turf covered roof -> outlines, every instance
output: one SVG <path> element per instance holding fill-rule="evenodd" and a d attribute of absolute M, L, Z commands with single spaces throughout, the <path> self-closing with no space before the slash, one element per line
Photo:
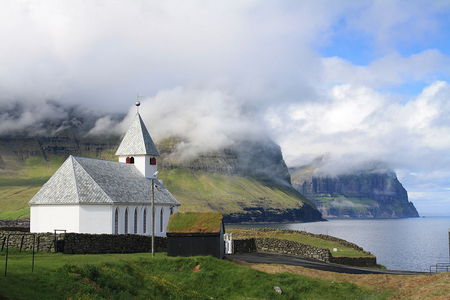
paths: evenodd
<path fill-rule="evenodd" d="M 220 213 L 212 212 L 189 212 L 185 213 L 177 213 L 170 216 L 168 228 L 168 232 L 173 233 L 219 233 L 222 228 L 222 221 L 223 217 Z"/>

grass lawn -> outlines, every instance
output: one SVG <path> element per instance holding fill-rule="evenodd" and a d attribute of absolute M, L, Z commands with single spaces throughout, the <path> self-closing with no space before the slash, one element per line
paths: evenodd
<path fill-rule="evenodd" d="M 265 231 L 250 229 L 227 229 L 227 232 L 233 232 L 233 238 L 251 238 L 253 237 L 270 238 L 284 239 L 293 241 L 322 248 L 326 248 L 330 250 L 333 256 L 338 257 L 370 257 L 371 255 L 361 251 L 348 247 L 342 245 L 336 242 L 332 241 L 325 240 L 320 238 L 307 235 L 300 233 L 302 232 L 294 233 L 287 233 L 280 230 L 275 230 Z M 333 250 L 335 247 L 337 250 L 335 253 Z"/>
<path fill-rule="evenodd" d="M 271 274 L 288 272 L 294 274 L 300 274 L 308 277 L 324 279 L 336 282 L 350 282 L 360 287 L 379 291 L 388 290 L 392 291 L 390 299 L 403 300 L 424 300 L 428 299 L 439 300 L 445 300 L 450 299 L 450 272 L 433 275 L 401 275 L 379 274 L 347 274 L 330 272 L 311 269 L 296 266 L 265 264 L 247 264 L 247 266 L 257 270 L 263 271 Z"/>
<path fill-rule="evenodd" d="M 47 253 L 39 253 L 36 257 L 36 268 L 34 273 L 30 272 L 31 255 L 17 252 L 10 256 L 8 277 L 0 276 L 0 298 L 19 299 L 387 299 L 388 291 L 375 291 L 344 282 L 336 282 L 287 273 L 270 274 L 238 265 L 231 262 L 210 257 L 199 257 L 179 258 L 167 257 L 163 254 L 158 254 L 152 259 L 148 253 L 130 254 L 71 255 Z M 273 286 L 280 286 L 283 292 L 280 296 L 274 291 Z M 4 254 L 0 254 L 0 260 L 4 262 Z M 2 263 L 0 272 L 4 272 Z"/>

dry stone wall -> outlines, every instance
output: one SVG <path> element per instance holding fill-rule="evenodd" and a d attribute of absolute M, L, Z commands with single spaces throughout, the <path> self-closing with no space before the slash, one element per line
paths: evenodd
<path fill-rule="evenodd" d="M 376 265 L 376 257 L 333 257 L 330 251 L 327 249 L 304 244 L 293 241 L 273 238 L 253 238 L 249 239 L 238 239 L 233 241 L 234 253 L 268 252 L 273 253 L 277 253 L 298 256 L 309 258 L 330 263 L 333 263 L 356 266 L 363 266 L 367 267 Z"/>
<path fill-rule="evenodd" d="M 4 227 L 2 226 L 9 227 L 17 227 L 15 226 L 21 227 L 25 227 L 29 228 L 30 226 L 30 220 L 28 219 L 21 219 L 17 220 L 0 220 L 0 227 Z"/>
<path fill-rule="evenodd" d="M 277 230 L 284 233 L 286 233 L 301 234 L 322 239 L 324 240 L 336 242 L 344 246 L 363 252 L 367 254 L 371 254 L 370 252 L 366 251 L 361 247 L 356 244 L 353 243 L 333 236 L 322 234 L 315 234 L 308 232 L 304 231 L 290 230 L 286 230 L 282 229 L 284 230 Z M 267 228 L 260 228 L 259 231 L 273 231 L 273 229 Z"/>
<path fill-rule="evenodd" d="M 147 236 L 128 234 L 110 235 L 112 234 L 89 234 L 67 233 L 65 237 L 64 248 L 64 253 L 69 254 L 88 254 L 111 253 L 126 253 L 151 252 L 151 237 Z M 167 239 L 163 237 L 155 237 L 155 252 L 163 252 L 167 250 Z"/>
<path fill-rule="evenodd" d="M 39 251 L 52 252 L 55 250 L 54 247 L 55 235 L 51 233 L 37 233 L 33 235 L 23 235 L 27 232 L 17 231 L 0 231 L 0 250 L 2 251 L 6 249 L 6 244 L 8 241 L 9 248 L 18 249 L 22 251 L 33 251 L 33 240 L 35 236 L 35 251 Z"/>
<path fill-rule="evenodd" d="M 58 250 L 67 254 L 90 254 L 113 253 L 126 253 L 151 252 L 151 237 L 138 235 L 128 234 L 113 235 L 107 234 L 88 234 L 68 233 L 66 234 L 57 234 L 56 237 Z M 10 249 L 17 249 L 21 251 L 31 251 L 33 246 L 33 235 L 22 235 L 26 232 L 12 231 L 0 231 L 0 251 L 5 251 L 7 239 Z M 52 233 L 35 233 L 35 251 L 55 252 L 55 235 Z M 162 237 L 155 237 L 155 252 L 163 252 L 167 250 L 167 239 Z"/>
<path fill-rule="evenodd" d="M 330 250 L 326 249 L 304 244 L 293 241 L 280 239 L 268 238 L 255 238 L 256 247 L 259 252 L 272 252 L 305 257 L 327 262 L 329 262 L 331 255 Z"/>

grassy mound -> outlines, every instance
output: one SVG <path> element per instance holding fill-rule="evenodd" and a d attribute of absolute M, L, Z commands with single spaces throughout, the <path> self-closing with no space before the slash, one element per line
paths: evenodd
<path fill-rule="evenodd" d="M 289 240 L 321 248 L 329 249 L 334 257 L 370 257 L 374 256 L 366 252 L 355 249 L 341 244 L 335 241 L 326 240 L 315 236 L 311 234 L 305 234 L 301 232 L 289 232 L 281 230 L 268 230 L 246 229 L 237 229 L 234 228 L 230 229 L 226 229 L 228 233 L 233 233 L 233 238 L 272 238 Z M 338 251 L 333 251 L 334 248 Z"/>
<path fill-rule="evenodd" d="M 39 254 L 36 258 L 36 269 L 34 274 L 29 271 L 30 255 L 15 253 L 11 258 L 8 277 L 0 277 L 0 295 L 13 299 L 211 299 L 386 299 L 387 295 L 385 291 L 373 291 L 348 283 L 313 279 L 305 276 L 285 273 L 277 274 L 269 274 L 237 265 L 228 261 L 207 257 L 173 258 L 160 254 L 152 259 L 149 254 L 81 255 Z M 274 286 L 282 288 L 282 295 L 275 293 Z"/>

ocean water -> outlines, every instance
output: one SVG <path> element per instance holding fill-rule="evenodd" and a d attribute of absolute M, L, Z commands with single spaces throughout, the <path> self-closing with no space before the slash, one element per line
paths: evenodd
<path fill-rule="evenodd" d="M 263 227 L 296 230 L 301 230 L 313 233 L 335 236 L 355 243 L 376 256 L 379 264 L 385 265 L 388 269 L 422 271 L 429 271 L 430 266 L 439 262 L 450 262 L 449 255 L 449 239 L 450 217 L 427 217 L 423 218 L 391 219 L 367 220 L 332 220 L 325 222 L 247 225 L 231 225 L 226 228 L 237 227 L 246 228 L 250 227 L 257 228 Z"/>

